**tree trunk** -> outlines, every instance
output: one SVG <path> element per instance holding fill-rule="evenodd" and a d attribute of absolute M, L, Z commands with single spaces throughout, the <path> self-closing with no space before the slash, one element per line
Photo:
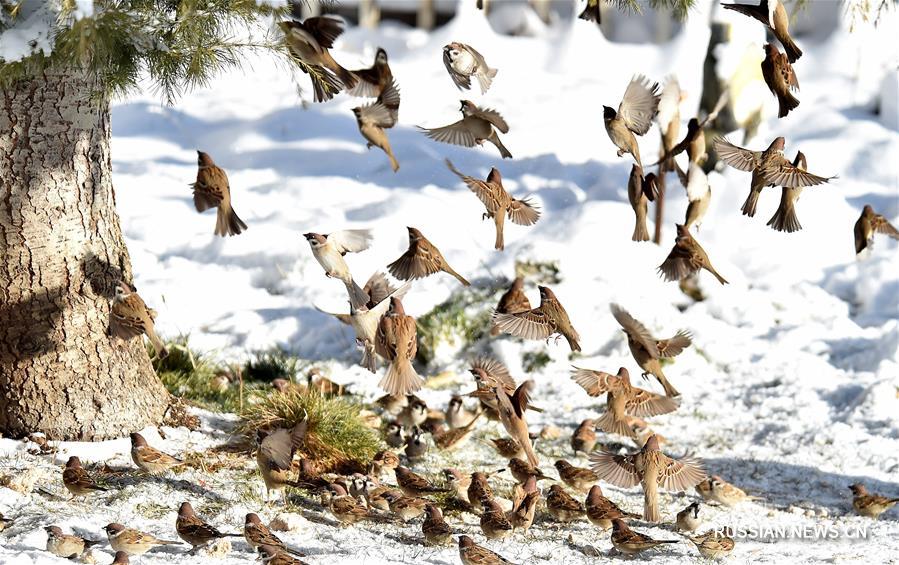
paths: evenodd
<path fill-rule="evenodd" d="M 0 432 L 17 438 L 39 430 L 51 439 L 98 440 L 119 437 L 161 421 L 170 396 L 153 371 L 142 337 L 125 341 L 107 336 L 111 300 L 117 280 L 133 283 L 130 262 L 119 224 L 111 179 L 109 102 L 96 93 L 97 80 L 79 72 L 51 70 L 19 82 L 0 93 L 0 254 L 4 258 L 0 267 Z"/>

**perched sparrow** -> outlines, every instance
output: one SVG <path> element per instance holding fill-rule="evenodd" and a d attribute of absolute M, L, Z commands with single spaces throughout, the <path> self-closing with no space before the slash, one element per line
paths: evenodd
<path fill-rule="evenodd" d="M 357 84 L 357 77 L 334 60 L 329 51 L 335 40 L 343 33 L 343 26 L 341 21 L 333 17 L 311 17 L 301 22 L 290 20 L 277 23 L 283 32 L 291 55 L 302 64 L 301 69 L 309 75 L 313 86 L 315 103 L 328 100 L 345 88 L 350 90 Z"/>
<path fill-rule="evenodd" d="M 869 493 L 864 485 L 860 483 L 855 483 L 849 487 L 853 494 L 853 507 L 858 514 L 875 519 L 895 505 L 899 501 L 899 497 L 895 498 L 891 498 Z"/>
<path fill-rule="evenodd" d="M 276 548 L 280 551 L 287 552 L 301 558 L 305 554 L 295 549 L 286 546 L 283 541 L 270 531 L 269 528 L 262 523 L 258 515 L 254 513 L 248 513 L 245 518 L 244 536 L 248 544 L 254 548 L 265 546 Z"/>
<path fill-rule="evenodd" d="M 637 164 L 642 167 L 638 143 L 634 134 L 643 135 L 650 129 L 653 119 L 657 112 L 660 99 L 659 84 L 650 81 L 642 75 L 636 75 L 628 85 L 617 111 L 610 107 L 604 106 L 604 119 L 605 127 L 610 139 L 618 149 L 617 153 L 619 157 L 626 153 L 630 153 L 635 159 Z"/>
<path fill-rule="evenodd" d="M 524 449 L 517 440 L 510 438 L 492 438 L 491 441 L 494 447 L 500 456 L 505 459 L 511 459 L 515 458 L 522 459 L 526 457 Z"/>
<path fill-rule="evenodd" d="M 404 522 L 414 519 L 425 513 L 425 508 L 428 503 L 425 499 L 414 496 L 409 496 L 397 495 L 397 493 L 392 491 L 388 491 L 381 495 L 388 503 L 390 511 L 397 516 Z"/>
<path fill-rule="evenodd" d="M 391 451 L 384 450 L 377 453 L 372 460 L 372 471 L 375 476 L 380 476 L 386 471 L 391 471 L 397 468 L 399 464 L 399 458 Z"/>
<path fill-rule="evenodd" d="M 489 67 L 481 54 L 469 45 L 453 42 L 443 47 L 443 61 L 450 76 L 459 90 L 469 90 L 471 86 L 471 77 L 474 76 L 478 81 L 483 95 L 490 88 L 492 81 L 498 71 Z"/>
<path fill-rule="evenodd" d="M 426 478 L 413 472 L 409 469 L 403 466 L 398 466 L 395 470 L 397 484 L 406 496 L 412 497 L 423 496 L 436 493 L 448 492 L 448 489 L 434 485 Z"/>
<path fill-rule="evenodd" d="M 585 508 L 587 517 L 590 522 L 604 530 L 607 530 L 613 527 L 612 521 L 616 519 L 637 518 L 642 517 L 637 514 L 622 511 L 616 504 L 604 496 L 599 485 L 595 484 L 591 488 L 585 501 Z"/>
<path fill-rule="evenodd" d="M 382 485 L 378 485 L 373 481 L 369 480 L 365 482 L 363 496 L 370 508 L 375 508 L 384 512 L 390 512 L 389 501 L 386 495 L 391 494 L 396 497 L 404 496 L 401 490 L 391 487 Z"/>
<path fill-rule="evenodd" d="M 445 545 L 451 538 L 453 531 L 445 521 L 439 508 L 433 504 L 426 504 L 425 508 L 426 516 L 422 524 L 422 530 L 426 543 L 432 545 Z"/>
<path fill-rule="evenodd" d="M 426 454 L 428 450 L 428 443 L 423 437 L 423 432 L 418 426 L 414 426 L 410 431 L 409 435 L 406 436 L 404 452 L 408 461 L 417 461 L 423 458 Z"/>
<path fill-rule="evenodd" d="M 592 455 L 590 459 L 593 464 L 592 468 L 602 479 L 622 488 L 629 488 L 641 483 L 644 493 L 644 519 L 650 522 L 659 522 L 661 518 L 658 505 L 658 487 L 673 491 L 683 491 L 700 483 L 706 476 L 700 461 L 690 458 L 675 460 L 661 453 L 656 436 L 651 436 L 642 449 L 636 453 L 625 455 L 619 455 L 607 452 Z"/>
<path fill-rule="evenodd" d="M 366 306 L 370 298 L 354 281 L 344 257 L 349 252 L 358 252 L 368 249 L 372 238 L 369 230 L 342 230 L 326 234 L 322 234 L 311 232 L 303 234 L 312 249 L 313 255 L 325 271 L 326 277 L 339 279 L 346 287 L 352 308 L 360 308 Z"/>
<path fill-rule="evenodd" d="M 424 424 L 428 417 L 428 408 L 426 403 L 418 397 L 414 395 L 409 395 L 407 403 L 398 416 L 398 421 L 407 428 L 410 428 Z"/>
<path fill-rule="evenodd" d="M 396 296 L 392 296 L 390 306 L 386 315 L 380 319 L 375 341 L 375 351 L 384 358 L 388 360 L 390 364 L 385 375 L 378 385 L 390 395 L 407 395 L 421 389 L 425 381 L 416 373 L 412 363 L 417 351 L 417 332 L 415 318 L 406 315 L 401 301 Z"/>
<path fill-rule="evenodd" d="M 799 84 L 796 75 L 786 55 L 782 54 L 772 43 L 767 43 L 764 47 L 766 55 L 761 65 L 763 77 L 770 90 L 778 100 L 779 108 L 778 118 L 783 118 L 800 104 L 799 100 L 792 94 L 790 90 L 799 91 Z"/>
<path fill-rule="evenodd" d="M 587 0 L 585 8 L 579 15 L 579 19 L 595 22 L 598 27 L 601 22 L 601 7 L 600 0 Z"/>
<path fill-rule="evenodd" d="M 507 515 L 508 518 L 512 525 L 514 530 L 520 529 L 527 533 L 534 520 L 537 506 L 541 498 L 540 491 L 536 489 L 526 493 L 522 499 Z"/>
<path fill-rule="evenodd" d="M 379 47 L 376 52 L 375 59 L 372 66 L 368 68 L 350 71 L 354 76 L 359 79 L 355 86 L 347 90 L 349 95 L 368 98 L 377 98 L 381 96 L 384 91 L 393 81 L 393 76 L 389 65 L 387 52 L 382 48 Z"/>
<path fill-rule="evenodd" d="M 658 268 L 659 273 L 668 281 L 679 281 L 700 270 L 705 269 L 714 275 L 722 285 L 729 283 L 713 267 L 706 253 L 697 240 L 692 237 L 686 227 L 680 224 L 676 225 L 677 233 L 675 244 L 666 259 Z"/>
<path fill-rule="evenodd" d="M 590 396 L 597 396 L 605 392 L 608 393 L 606 411 L 601 418 L 596 421 L 596 426 L 603 431 L 636 438 L 637 434 L 631 425 L 630 416 L 653 416 L 672 412 L 679 406 L 678 401 L 674 399 L 631 386 L 629 372 L 621 366 L 616 376 L 608 373 L 575 367 L 572 377 Z"/>
<path fill-rule="evenodd" d="M 690 230 L 691 227 L 700 225 L 708 209 L 711 198 L 711 192 L 707 176 L 700 165 L 691 162 L 688 168 L 686 190 L 689 202 L 687 207 L 684 225 L 686 230 Z"/>
<path fill-rule="evenodd" d="M 292 483 L 290 479 L 293 457 L 297 449 L 303 445 L 308 427 L 308 421 L 304 419 L 289 429 L 279 428 L 263 437 L 259 443 L 256 455 L 256 461 L 266 487 L 268 497 L 272 490 L 283 492 L 284 488 Z"/>
<path fill-rule="evenodd" d="M 794 42 L 789 33 L 789 17 L 784 6 L 780 0 L 760 0 L 759 5 L 743 4 L 721 4 L 726 9 L 730 9 L 755 19 L 769 27 L 786 51 L 790 64 L 802 57 L 802 51 Z"/>
<path fill-rule="evenodd" d="M 677 530 L 681 532 L 692 532 L 699 528 L 702 522 L 701 518 L 699 517 L 700 503 L 698 502 L 693 502 L 681 511 L 677 513 L 675 525 Z"/>
<path fill-rule="evenodd" d="M 445 422 L 450 429 L 454 429 L 463 428 L 473 421 L 473 418 L 478 416 L 480 412 L 473 414 L 465 408 L 463 398 L 458 395 L 453 395 L 448 404 L 445 414 Z"/>
<path fill-rule="evenodd" d="M 796 202 L 799 198 L 803 190 L 803 187 L 789 187 L 783 186 L 779 207 L 767 224 L 776 230 L 790 233 L 801 230 L 802 228 L 795 210 Z M 806 159 L 802 152 L 799 150 L 791 165 L 804 170 L 807 168 Z"/>
<path fill-rule="evenodd" d="M 509 537 L 513 532 L 513 526 L 506 516 L 505 512 L 498 502 L 492 498 L 484 497 L 481 501 L 483 511 L 480 517 L 480 526 L 483 533 L 487 539 L 498 540 L 503 540 Z"/>
<path fill-rule="evenodd" d="M 559 522 L 568 523 L 578 519 L 585 514 L 585 510 L 584 505 L 567 494 L 561 485 L 555 484 L 550 487 L 546 499 L 547 509 L 552 516 Z"/>
<path fill-rule="evenodd" d="M 265 545 L 261 545 L 256 548 L 260 559 L 264 565 L 306 565 L 306 563 L 288 554 L 283 550 L 277 546 Z"/>
<path fill-rule="evenodd" d="M 176 523 L 176 530 L 179 536 L 183 540 L 193 547 L 191 553 L 217 539 L 225 537 L 242 537 L 241 533 L 223 533 L 214 527 L 210 525 L 197 516 L 189 502 L 184 502 L 180 506 Z"/>
<path fill-rule="evenodd" d="M 446 429 L 439 427 L 431 433 L 435 444 L 438 448 L 445 450 L 453 450 L 465 444 L 473 432 L 476 424 L 482 413 L 478 412 L 465 427 L 450 429 Z"/>
<path fill-rule="evenodd" d="M 492 168 L 485 181 L 466 175 L 457 170 L 450 160 L 446 159 L 446 163 L 451 172 L 458 176 L 483 204 L 487 210 L 483 217 L 484 219 L 493 218 L 496 232 L 495 249 L 504 250 L 503 228 L 506 215 L 513 223 L 525 226 L 533 225 L 539 220 L 540 214 L 538 207 L 527 198 L 521 199 L 515 199 L 503 187 L 501 174 L 497 168 Z"/>
<path fill-rule="evenodd" d="M 385 431 L 385 441 L 388 445 L 388 446 L 396 448 L 404 446 L 405 442 L 405 437 L 404 428 L 402 424 L 396 421 L 392 421 L 387 424 Z"/>
<path fill-rule="evenodd" d="M 676 77 L 672 75 L 667 78 L 664 88 L 662 89 L 657 113 L 655 117 L 661 133 L 661 148 L 663 153 L 669 153 L 677 143 L 680 130 L 680 105 L 685 96 Z M 675 170 L 676 164 L 673 159 L 668 159 L 661 168 L 662 173 Z"/>
<path fill-rule="evenodd" d="M 454 468 L 448 468 L 442 470 L 446 486 L 450 492 L 454 493 L 456 499 L 465 502 L 469 502 L 467 491 L 472 481 L 470 476 Z"/>
<path fill-rule="evenodd" d="M 109 523 L 104 529 L 108 537 L 109 543 L 114 552 L 124 552 L 130 556 L 139 556 L 157 547 L 167 545 L 181 545 L 180 541 L 173 541 L 161 540 L 150 534 L 134 529 L 127 528 L 123 525 L 118 523 Z"/>
<path fill-rule="evenodd" d="M 400 104 L 400 94 L 396 81 L 392 80 L 385 86 L 375 102 L 370 104 L 353 108 L 353 112 L 356 118 L 360 132 L 367 142 L 368 150 L 373 146 L 380 148 L 388 156 L 393 171 L 397 172 L 400 166 L 394 155 L 385 130 L 394 127 L 398 120 L 398 112 Z"/>
<path fill-rule="evenodd" d="M 509 126 L 498 112 L 492 109 L 479 107 L 469 100 L 462 100 L 460 110 L 463 116 L 461 120 L 443 127 L 433 128 L 419 128 L 426 136 L 439 142 L 468 147 L 483 144 L 485 140 L 493 143 L 500 152 L 503 158 L 512 158 L 512 155 L 502 143 L 496 130 L 504 134 L 509 132 Z"/>
<path fill-rule="evenodd" d="M 46 550 L 59 557 L 70 559 L 75 559 L 81 557 L 87 549 L 102 542 L 99 541 L 87 540 L 75 535 L 64 534 L 58 526 L 51 525 L 44 528 L 48 536 Z"/>
<path fill-rule="evenodd" d="M 426 277 L 441 271 L 445 272 L 453 276 L 465 286 L 471 286 L 468 281 L 451 268 L 437 247 L 432 244 L 417 228 L 407 227 L 409 238 L 409 246 L 406 252 L 395 261 L 388 265 L 388 269 L 393 276 L 402 280 L 412 280 Z"/>
<path fill-rule="evenodd" d="M 77 456 L 71 456 L 67 461 L 62 475 L 63 483 L 67 490 L 71 493 L 73 498 L 77 496 L 90 494 L 96 491 L 106 492 L 108 489 L 97 485 L 94 478 L 82 467 L 80 460 Z"/>
<path fill-rule="evenodd" d="M 790 163 L 784 156 L 785 139 L 781 137 L 776 138 L 765 151 L 754 151 L 733 145 L 725 138 L 718 137 L 715 141 L 715 148 L 720 159 L 733 168 L 752 173 L 750 193 L 742 208 L 743 215 L 755 216 L 757 202 L 763 188 L 767 186 L 802 187 L 826 183 L 836 177 L 823 177 L 812 174 Z"/>
<path fill-rule="evenodd" d="M 702 497 L 705 501 L 717 502 L 728 507 L 733 507 L 745 501 L 758 500 L 758 497 L 748 495 L 741 489 L 729 483 L 716 475 L 707 478 L 696 485 L 696 490 Z"/>
<path fill-rule="evenodd" d="M 596 444 L 596 435 L 595 431 L 596 421 L 593 419 L 585 419 L 580 424 L 571 437 L 571 446 L 575 454 L 579 452 L 586 454 L 592 452 Z"/>
<path fill-rule="evenodd" d="M 120 281 L 115 290 L 115 295 L 111 303 L 109 327 L 110 333 L 122 339 L 127 340 L 145 333 L 152 343 L 158 357 L 163 358 L 168 355 L 167 349 L 155 331 L 154 321 L 157 315 L 155 310 L 148 308 L 142 298 L 128 285 L 124 281 Z"/>
<path fill-rule="evenodd" d="M 630 176 L 628 184 L 628 193 L 629 201 L 635 213 L 635 228 L 632 237 L 632 241 L 648 241 L 650 238 L 646 222 L 648 210 L 648 201 L 654 201 L 656 189 L 655 173 L 651 173 L 644 178 L 642 168 L 638 165 L 634 163 Z"/>
<path fill-rule="evenodd" d="M 507 467 L 512 475 L 519 483 L 523 484 L 527 481 L 529 477 L 534 477 L 538 480 L 545 479 L 553 479 L 545 474 L 538 467 L 531 465 L 527 462 L 518 458 L 511 458 Z"/>
<path fill-rule="evenodd" d="M 492 473 L 478 472 L 473 472 L 470 477 L 469 485 L 466 492 L 468 500 L 473 509 L 477 512 L 483 512 L 483 500 L 493 498 L 493 491 L 488 482 L 488 478 L 504 469 Z"/>
<path fill-rule="evenodd" d="M 458 539 L 458 543 L 460 558 L 463 565 L 502 565 L 507 564 L 512 565 L 512 562 L 489 550 L 477 544 L 467 535 L 461 535 Z"/>
<path fill-rule="evenodd" d="M 357 502 L 355 498 L 349 495 L 345 487 L 338 483 L 331 483 L 328 488 L 330 495 L 330 499 L 327 505 L 334 517 L 343 525 L 349 525 L 371 516 L 370 511 Z"/>
<path fill-rule="evenodd" d="M 148 445 L 144 437 L 138 433 L 130 433 L 131 445 L 131 457 L 134 463 L 142 470 L 150 474 L 156 475 L 161 474 L 173 467 L 183 464 L 182 461 L 164 453 Z"/>
<path fill-rule="evenodd" d="M 599 477 L 590 469 L 573 466 L 569 462 L 560 459 L 556 461 L 554 465 L 558 472 L 560 477 L 564 483 L 576 491 L 580 491 L 585 493 L 589 491 L 591 487 L 599 481 Z"/>
<path fill-rule="evenodd" d="M 192 183 L 194 203 L 197 212 L 203 212 L 210 208 L 217 207 L 217 218 L 214 234 L 222 237 L 240 234 L 247 229 L 247 225 L 240 219 L 232 208 L 229 182 L 225 171 L 216 165 L 212 158 L 206 152 L 198 151 L 198 169 L 196 181 Z"/>
<path fill-rule="evenodd" d="M 688 537 L 696 546 L 700 554 L 707 559 L 719 559 L 730 554 L 733 551 L 735 544 L 734 540 L 726 534 L 720 531 L 710 531 L 706 533 L 698 536 Z"/>
<path fill-rule="evenodd" d="M 873 245 L 874 235 L 876 233 L 884 234 L 893 239 L 899 239 L 899 231 L 882 215 L 876 213 L 871 206 L 866 204 L 863 209 L 862 213 L 854 227 L 855 249 L 857 254 L 861 253 L 864 249 Z"/>
<path fill-rule="evenodd" d="M 513 282 L 511 287 L 502 295 L 496 309 L 496 313 L 511 314 L 526 311 L 531 309 L 531 305 L 527 297 L 523 291 L 524 280 L 522 276 L 517 276 Z M 491 330 L 491 336 L 496 336 L 501 333 L 498 327 L 494 324 Z"/>
<path fill-rule="evenodd" d="M 634 555 L 662 544 L 674 543 L 678 543 L 679 540 L 655 540 L 644 534 L 631 530 L 623 520 L 617 518 L 612 520 L 613 526 L 613 532 L 611 538 L 612 543 L 615 549 L 624 554 L 629 555 Z"/>
<path fill-rule="evenodd" d="M 527 339 L 533 339 L 537 340 L 546 339 L 555 334 L 565 337 L 572 351 L 580 351 L 579 335 L 570 322 L 567 312 L 558 300 L 552 290 L 544 286 L 539 286 L 541 301 L 538 307 L 530 310 L 516 313 L 493 313 L 493 322 L 499 327 L 502 332 Z"/>
<path fill-rule="evenodd" d="M 629 348 L 636 362 L 644 372 L 642 377 L 646 378 L 648 374 L 654 375 L 664 389 L 668 396 L 678 396 L 679 394 L 669 382 L 662 371 L 660 362 L 660 358 L 672 358 L 678 355 L 692 343 L 690 334 L 683 330 L 678 331 L 673 337 L 666 339 L 656 339 L 645 326 L 634 318 L 625 309 L 614 303 L 610 305 L 611 312 L 626 334 Z"/>

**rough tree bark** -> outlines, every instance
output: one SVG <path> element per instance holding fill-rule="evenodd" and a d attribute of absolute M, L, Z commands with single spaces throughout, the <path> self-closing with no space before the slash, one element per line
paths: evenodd
<path fill-rule="evenodd" d="M 16 438 L 39 430 L 52 439 L 95 440 L 117 437 L 161 421 L 169 396 L 153 370 L 141 337 L 126 341 L 107 336 L 110 302 L 117 280 L 132 281 L 131 266 L 115 208 L 115 196 L 111 180 L 109 103 L 95 94 L 95 79 L 74 71 L 47 71 L 0 93 L 0 277 L 0 431 Z"/>

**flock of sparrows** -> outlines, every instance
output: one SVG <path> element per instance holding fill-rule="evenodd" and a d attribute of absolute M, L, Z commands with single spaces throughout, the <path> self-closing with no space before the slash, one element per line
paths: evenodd
<path fill-rule="evenodd" d="M 305 441 L 306 421 L 258 437 L 257 463 L 268 493 L 292 487 L 318 491 L 323 504 L 341 524 L 396 517 L 405 522 L 421 517 L 424 540 L 431 544 L 446 544 L 455 533 L 430 495 L 449 493 L 480 518 L 480 529 L 487 539 L 501 540 L 529 529 L 542 502 L 553 520 L 566 523 L 583 518 L 611 533 L 611 544 L 623 554 L 633 554 L 678 540 L 656 540 L 630 529 L 628 520 L 662 521 L 658 490 L 683 491 L 692 488 L 707 502 L 730 506 L 754 498 L 717 476 L 708 477 L 699 459 L 670 457 L 659 451 L 664 439 L 652 432 L 644 419 L 675 411 L 681 396 L 662 370 L 663 364 L 693 344 L 688 331 L 660 340 L 621 306 L 610 305 L 644 378 L 653 377 L 664 390 L 664 396 L 632 385 L 627 367 L 612 373 L 575 367 L 571 378 L 591 396 L 607 395 L 604 414 L 579 424 L 571 439 L 572 451 L 589 455 L 591 468 L 579 468 L 562 459 L 554 463 L 561 481 L 542 491 L 536 484 L 545 479 L 527 422 L 527 412 L 541 409 L 532 405 L 533 380 L 518 384 L 499 360 L 485 357 L 473 360 L 469 369 L 477 387 L 466 396 L 478 399 L 478 409 L 470 412 L 459 395 L 438 418 L 415 394 L 425 383 L 412 364 L 417 350 L 417 324 L 401 304 L 413 281 L 443 272 L 469 285 L 419 229 L 408 226 L 409 248 L 385 269 L 402 284 L 395 286 L 379 271 L 359 287 L 344 257 L 370 248 L 372 237 L 368 229 L 303 234 L 327 277 L 337 279 L 346 287 L 350 313 L 335 315 L 353 328 L 362 353 L 360 365 L 374 373 L 383 361 L 387 368 L 379 384 L 387 394 L 378 401 L 387 417 L 384 442 L 402 452 L 410 465 L 420 460 L 431 444 L 442 450 L 455 449 L 467 442 L 479 422 L 498 421 L 508 436 L 492 440 L 515 482 L 510 506 L 497 499 L 488 480 L 506 469 L 466 473 L 446 468 L 440 484 L 409 469 L 392 450 L 381 451 L 371 463 L 370 474 L 338 478 L 321 474 L 310 460 L 301 459 L 297 473 L 294 457 Z M 724 104 L 723 97 L 709 117 L 689 119 L 686 136 L 679 141 L 681 91 L 674 78 L 661 86 L 638 74 L 627 86 L 617 109 L 603 106 L 605 128 L 620 157 L 629 153 L 635 161 L 628 183 L 628 196 L 636 217 L 633 241 L 648 241 L 647 204 L 658 196 L 656 174 L 644 175 L 638 139 L 657 121 L 662 137 L 659 174 L 676 171 L 690 197 L 684 224 L 678 224 L 675 245 L 658 270 L 665 279 L 678 282 L 704 269 L 726 284 L 690 230 L 700 225 L 712 195 L 702 166 L 707 157 L 704 130 Z M 288 49 L 312 80 L 315 102 L 328 100 L 341 90 L 376 101 L 353 109 L 363 138 L 386 153 L 394 171 L 400 169 L 385 131 L 397 124 L 400 95 L 384 49 L 378 49 L 372 68 L 347 71 L 328 52 L 343 29 L 340 20 L 326 16 L 280 22 Z M 784 156 L 785 140 L 779 136 L 763 152 L 738 147 L 721 137 L 712 143 L 720 161 L 752 175 L 750 192 L 741 212 L 754 217 L 759 195 L 766 186 L 782 186 L 781 204 L 769 224 L 779 232 L 801 230 L 794 206 L 803 188 L 832 180 L 806 171 L 806 157 L 799 151 L 792 163 Z M 501 298 L 493 314 L 491 335 L 507 334 L 533 340 L 565 339 L 571 351 L 580 351 L 580 336 L 551 288 L 539 286 L 540 303 L 534 308 L 524 293 L 524 279 L 519 276 Z M 767 43 L 762 75 L 780 102 L 780 118 L 799 104 L 789 91 L 799 86 L 791 65 L 803 54 L 789 35 L 787 13 L 779 0 L 762 1 L 761 5 L 724 4 L 767 25 L 787 53 Z M 504 188 L 500 171 L 493 167 L 484 181 L 461 172 L 447 159 L 446 165 L 484 204 L 483 218 L 495 221 L 495 250 L 504 250 L 504 221 L 530 227 L 540 219 L 539 206 L 528 197 L 515 198 Z M 248 227 L 234 212 L 227 175 L 208 154 L 198 151 L 198 173 L 192 186 L 197 212 L 217 208 L 215 236 L 238 235 Z M 512 157 L 498 135 L 510 131 L 500 113 L 463 99 L 460 122 L 422 131 L 436 141 L 470 147 L 490 141 L 505 159 Z M 160 357 L 168 352 L 153 328 L 156 314 L 126 282 L 120 282 L 111 303 L 110 333 L 126 340 L 146 333 Z M 498 73 L 473 46 L 452 42 L 443 49 L 443 63 L 457 88 L 470 90 L 473 78 L 485 94 Z M 734 542 L 723 529 L 692 536 L 702 523 L 696 501 L 677 514 L 675 524 L 707 558 L 721 556 L 733 550 Z M 300 554 L 272 534 L 255 513 L 246 515 L 244 536 L 268 564 L 299 563 Z M 118 565 L 157 546 L 178 544 L 114 523 L 105 528 Z M 187 501 L 179 509 L 175 531 L 194 551 L 221 537 L 240 535 L 224 533 L 200 519 Z M 140 434 L 132 434 L 132 460 L 142 471 L 159 475 L 182 462 L 151 447 Z M 870 245 L 875 232 L 899 239 L 899 231 L 866 205 L 854 229 L 857 253 Z M 641 485 L 645 504 L 641 514 L 624 511 L 602 493 L 601 479 L 624 489 Z M 63 484 L 75 497 L 103 490 L 73 456 L 64 467 Z M 47 550 L 64 557 L 79 556 L 94 543 L 49 526 Z M 857 513 L 876 518 L 899 500 L 870 494 L 859 484 L 851 486 Z M 509 562 L 464 535 L 457 537 L 462 563 L 482 565 Z M 638 449 L 629 454 L 595 451 L 597 430 L 633 439 Z M 598 0 L 590 0 L 581 18 L 598 20 Z M 380 483 L 384 472 L 393 472 L 397 487 Z M 686 173 L 674 158 L 684 151 L 689 159 Z M 581 503 L 565 487 L 587 497 Z"/>

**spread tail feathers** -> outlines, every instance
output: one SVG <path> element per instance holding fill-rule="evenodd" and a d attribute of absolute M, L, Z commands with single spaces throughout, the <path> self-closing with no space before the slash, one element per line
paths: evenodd
<path fill-rule="evenodd" d="M 215 234 L 223 237 L 226 236 L 236 235 L 247 229 L 247 225 L 241 220 L 230 206 L 226 206 L 223 204 L 218 207 Z"/>
<path fill-rule="evenodd" d="M 406 396 L 420 390 L 424 383 L 424 381 L 416 372 L 409 359 L 396 358 L 391 362 L 386 374 L 378 385 L 389 394 L 395 396 Z"/>

